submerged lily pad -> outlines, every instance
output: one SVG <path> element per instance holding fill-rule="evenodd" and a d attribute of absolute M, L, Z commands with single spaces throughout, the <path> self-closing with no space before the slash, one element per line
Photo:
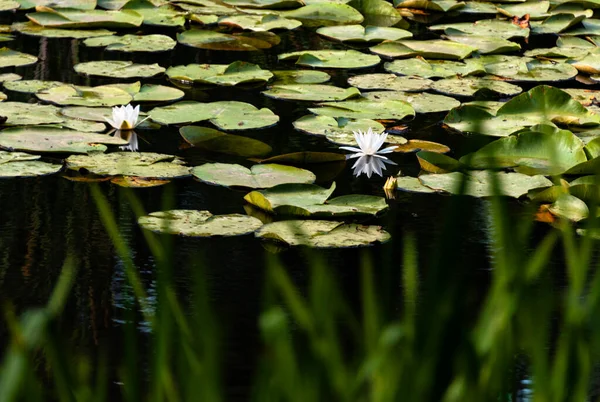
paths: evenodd
<path fill-rule="evenodd" d="M 236 135 L 228 134 L 207 127 L 189 126 L 183 126 L 179 131 L 182 137 L 189 143 L 195 147 L 209 151 L 244 157 L 259 157 L 267 155 L 273 150 L 269 145 L 261 141 L 251 138 Z"/>
<path fill-rule="evenodd" d="M 106 150 L 106 146 L 100 144 L 122 145 L 126 145 L 128 142 L 120 138 L 106 135 L 54 128 L 34 127 L 27 127 L 23 128 L 11 128 L 0 131 L 0 147 L 11 150 L 18 150 L 32 152 L 54 152 L 77 153 L 86 153 L 94 151 L 102 151 Z"/>
<path fill-rule="evenodd" d="M 219 18 L 218 23 L 220 25 L 225 25 L 258 32 L 269 31 L 277 29 L 282 29 L 291 30 L 299 27 L 303 24 L 299 21 L 294 19 L 290 19 L 277 15 L 272 14 L 264 15 L 235 15 Z"/>
<path fill-rule="evenodd" d="M 152 35 L 135 35 L 113 36 L 104 36 L 87 39 L 82 43 L 89 47 L 106 47 L 106 51 L 139 52 L 161 52 L 173 49 L 176 45 L 176 41 L 166 35 L 154 34 Z"/>
<path fill-rule="evenodd" d="M 251 169 L 235 164 L 213 163 L 210 163 L 195 167 L 191 171 L 196 178 L 203 182 L 215 185 L 230 187 L 235 186 L 253 188 L 267 188 L 286 183 L 306 183 L 310 184 L 314 182 L 316 178 L 314 174 L 310 171 L 290 166 L 275 164 L 266 164 L 254 165 Z"/>
<path fill-rule="evenodd" d="M 135 64 L 130 61 L 93 61 L 76 64 L 73 69 L 78 73 L 85 75 L 118 78 L 151 77 L 164 73 L 167 70 L 157 64 Z"/>
<path fill-rule="evenodd" d="M 248 103 L 232 101 L 227 101 L 207 103 L 203 103 L 192 101 L 184 101 L 167 106 L 154 108 L 149 113 L 153 121 L 167 125 L 174 124 L 191 123 L 208 120 L 221 129 L 226 130 L 242 130 L 264 128 L 276 124 L 280 118 L 267 108 L 259 109 Z"/>
<path fill-rule="evenodd" d="M 467 105 L 451 110 L 444 120 L 445 124 L 457 130 L 465 132 L 471 132 L 495 136 L 506 136 L 523 129 L 538 124 L 566 124 L 576 126 L 595 126 L 600 124 L 600 116 L 596 115 L 589 111 L 567 93 L 559 89 L 548 86 L 537 86 L 529 91 L 519 95 L 507 102 L 497 111 L 495 115 L 476 106 Z"/>
<path fill-rule="evenodd" d="M 437 191 L 444 191 L 453 194 L 460 194 L 460 184 L 466 180 L 465 185 L 465 190 L 463 194 L 475 197 L 490 197 L 496 195 L 503 195 L 511 197 L 518 198 L 526 194 L 532 189 L 552 186 L 552 182 L 542 175 L 530 176 L 519 173 L 491 172 L 487 171 L 474 171 L 467 174 L 456 172 L 441 174 L 429 174 L 418 176 L 421 183 L 430 188 Z M 495 176 L 501 194 L 497 194 L 494 190 L 492 175 Z"/>
<path fill-rule="evenodd" d="M 297 59 L 296 64 L 310 67 L 327 68 L 354 69 L 372 67 L 378 64 L 381 60 L 378 56 L 367 54 L 353 50 L 306 50 L 301 51 L 279 54 L 279 60 L 290 60 Z"/>
<path fill-rule="evenodd" d="M 483 64 L 477 59 L 467 59 L 463 61 L 435 60 L 426 60 L 419 57 L 402 60 L 395 60 L 391 62 L 385 63 L 384 67 L 386 71 L 400 75 L 423 77 L 424 78 L 447 78 L 459 75 L 464 76 L 475 74 L 485 74 L 485 70 Z"/>
<path fill-rule="evenodd" d="M 519 94 L 523 91 L 519 86 L 502 81 L 478 78 L 448 78 L 437 81 L 432 85 L 432 89 L 436 91 L 447 95 L 464 96 L 512 96 Z"/>
<path fill-rule="evenodd" d="M 316 70 L 274 70 L 270 72 L 274 75 L 275 79 L 272 83 L 272 85 L 282 85 L 305 84 L 320 84 L 330 80 L 330 75 L 324 72 Z"/>
<path fill-rule="evenodd" d="M 384 230 L 379 226 L 369 226 L 357 224 L 347 224 L 342 222 L 306 220 L 287 220 L 276 222 L 268 223 L 256 231 L 255 236 L 262 239 L 280 241 L 292 246 L 305 246 L 319 248 L 338 248 L 367 246 L 377 242 L 383 242 L 388 241 L 391 237 L 389 233 Z"/>
<path fill-rule="evenodd" d="M 167 76 L 172 80 L 189 81 L 196 83 L 230 86 L 258 82 L 267 82 L 274 76 L 270 71 L 261 69 L 259 65 L 241 61 L 237 61 L 228 65 L 212 64 L 190 64 L 186 66 L 177 66 L 169 67 L 166 72 Z"/>
<path fill-rule="evenodd" d="M 318 108 L 308 108 L 312 113 L 323 116 L 350 118 L 355 119 L 387 119 L 402 120 L 410 117 L 414 117 L 415 111 L 409 103 L 401 101 L 374 101 L 366 99 L 361 99 L 357 100 L 351 100 L 339 102 L 320 103 Z"/>
<path fill-rule="evenodd" d="M 403 58 L 419 56 L 426 58 L 461 60 L 466 58 L 478 49 L 478 48 L 460 43 L 444 40 L 432 39 L 434 40 L 405 40 L 385 42 L 370 48 L 373 53 L 390 58 Z"/>
<path fill-rule="evenodd" d="M 27 54 L 12 50 L 5 47 L 0 49 L 0 68 L 7 67 L 25 66 L 33 64 L 37 62 L 37 57 L 32 55 Z"/>
<path fill-rule="evenodd" d="M 346 42 L 381 42 L 385 40 L 398 40 L 412 37 L 412 33 L 403 29 L 373 26 L 351 25 L 344 25 L 340 26 L 320 27 L 316 32 L 321 35 L 330 39 Z"/>
<path fill-rule="evenodd" d="M 94 30 L 90 29 L 83 30 L 73 29 L 47 28 L 28 21 L 29 22 L 16 22 L 11 25 L 11 29 L 25 35 L 46 37 L 51 38 L 71 38 L 80 39 L 103 36 L 113 35 L 115 32 L 103 29 L 98 29 Z"/>
<path fill-rule="evenodd" d="M 61 28 L 132 28 L 139 27 L 142 23 L 143 17 L 135 11 L 129 10 L 118 11 L 88 10 L 62 9 L 56 10 L 46 7 L 38 8 L 39 11 L 25 15 L 36 24 L 46 27 Z"/>
<path fill-rule="evenodd" d="M 130 152 L 114 152 L 116 153 L 103 154 L 97 153 L 89 155 L 74 155 L 67 158 L 66 163 L 67 168 L 74 170 L 85 169 L 90 172 L 97 175 L 117 176 L 131 176 L 161 179 L 167 179 L 190 176 L 190 168 L 183 165 L 183 161 L 174 156 L 162 154 L 145 152 L 134 153 Z"/>
<path fill-rule="evenodd" d="M 237 236 L 252 233 L 262 226 L 262 222 L 255 218 L 248 216 L 239 214 L 219 215 L 214 216 L 209 211 L 185 210 L 172 210 L 151 213 L 138 219 L 138 224 L 145 229 L 155 232 L 194 237 L 231 236 Z"/>
<path fill-rule="evenodd" d="M 269 32 L 261 32 L 233 35 L 204 30 L 194 29 L 177 34 L 177 38 L 178 42 L 184 45 L 199 48 L 213 50 L 240 51 L 256 51 L 262 49 L 267 49 L 279 43 L 279 37 Z"/>
<path fill-rule="evenodd" d="M 61 105 L 94 106 L 109 106 L 126 105 L 132 100 L 132 96 L 125 90 L 112 86 L 85 87 L 69 85 L 54 87 L 37 92 L 36 96 L 41 100 Z"/>
<path fill-rule="evenodd" d="M 354 76 L 348 79 L 349 84 L 358 88 L 369 90 L 376 89 L 398 91 L 404 91 L 408 92 L 413 91 L 423 91 L 429 89 L 433 83 L 431 80 L 413 76 L 408 76 L 400 77 L 394 74 L 379 74 L 366 74 Z"/>
<path fill-rule="evenodd" d="M 298 85 L 273 85 L 266 91 L 262 92 L 265 96 L 276 99 L 281 99 L 301 101 L 340 101 L 355 97 L 360 96 L 360 91 L 354 87 L 346 88 L 341 88 L 330 85 L 308 84 L 300 84 Z"/>

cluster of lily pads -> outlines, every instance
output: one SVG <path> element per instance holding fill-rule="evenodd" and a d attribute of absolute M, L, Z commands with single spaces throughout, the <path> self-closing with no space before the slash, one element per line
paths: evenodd
<path fill-rule="evenodd" d="M 584 220 L 600 192 L 595 180 L 600 153 L 598 95 L 594 87 L 600 79 L 600 19 L 593 19 L 599 0 L 508 1 L 402 0 L 106 0 L 0 0 L 0 11 L 17 11 L 12 25 L 0 27 L 0 41 L 9 42 L 19 35 L 81 40 L 83 46 L 128 54 L 135 52 L 168 52 L 181 45 L 206 51 L 248 52 L 257 51 L 277 52 L 275 69 L 241 60 L 226 64 L 193 63 L 185 65 L 140 64 L 125 60 L 82 61 L 72 66 L 77 74 L 111 80 L 134 79 L 138 82 L 83 86 L 63 82 L 26 79 L 9 71 L 0 75 L 4 90 L 0 95 L 0 177 L 30 177 L 62 172 L 70 180 L 106 180 L 129 187 L 157 186 L 178 178 L 191 177 L 207 184 L 251 190 L 244 197 L 247 215 L 213 215 L 206 211 L 183 210 L 156 212 L 139 220 L 146 229 L 195 236 L 254 234 L 290 244 L 320 247 L 359 246 L 390 238 L 381 227 L 341 220 L 376 216 L 388 207 L 383 197 L 352 194 L 332 198 L 336 177 L 345 167 L 346 155 L 334 148 L 356 149 L 356 131 L 390 132 L 383 147 L 396 153 L 415 152 L 422 172 L 418 177 L 399 176 L 393 180 L 395 189 L 429 193 L 463 191 L 478 198 L 492 195 L 497 182 L 505 195 L 518 198 L 525 195 L 542 205 L 545 219 Z M 271 145 L 242 134 L 278 125 L 280 117 L 271 110 L 235 100 L 201 102 L 187 98 L 188 88 L 237 87 L 260 91 L 265 98 L 295 102 L 307 112 L 292 123 L 297 132 L 325 138 L 331 144 L 322 152 L 301 152 L 274 156 Z M 142 106 L 140 131 L 175 125 L 188 146 L 238 160 L 245 164 L 213 162 L 191 167 L 179 156 L 137 151 L 136 122 L 116 123 L 113 108 L 133 104 Z M 473 153 L 452 159 L 448 145 L 422 140 L 411 120 L 446 112 L 443 123 L 450 136 L 458 132 L 469 135 L 499 137 Z M 283 35 L 292 30 L 319 35 L 318 48 L 278 52 Z M 4 47 L 0 51 L 0 68 L 29 66 L 39 62 L 36 56 Z M 530 39 L 556 37 L 553 47 L 528 49 Z M 330 84 L 335 70 L 348 72 L 344 83 Z M 144 26 L 161 27 L 161 34 L 139 34 Z M 357 173 L 383 173 L 363 163 Z M 321 180 L 334 184 L 323 187 L 315 184 L 317 169 Z M 31 102 L 14 101 L 12 95 L 29 96 Z M 399 135 L 407 124 L 411 139 Z M 163 78 L 163 85 L 143 82 Z M 522 88 L 545 83 L 525 92 Z"/>

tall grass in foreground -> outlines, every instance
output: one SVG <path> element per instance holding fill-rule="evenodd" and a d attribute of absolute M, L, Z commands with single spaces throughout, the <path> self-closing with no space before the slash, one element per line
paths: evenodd
<path fill-rule="evenodd" d="M 507 213 L 504 199 L 496 197 L 489 202 L 493 229 L 491 287 L 479 312 L 468 311 L 464 295 L 469 285 L 459 279 L 469 270 L 468 257 L 460 254 L 461 231 L 471 211 L 461 197 L 453 197 L 443 232 L 427 267 L 418 267 L 417 242 L 410 233 L 403 234 L 403 261 L 396 262 L 403 275 L 398 287 L 402 308 L 390 312 L 378 291 L 373 260 L 368 252 L 363 252 L 360 271 L 360 315 L 356 315 L 347 302 L 331 269 L 316 255 L 311 256 L 307 291 L 300 291 L 275 255 L 268 258 L 263 312 L 258 321 L 265 349 L 257 370 L 251 398 L 256 401 L 359 401 L 472 402 L 514 400 L 512 374 L 517 356 L 525 356 L 533 379 L 533 401 L 586 401 L 594 398 L 590 395 L 593 368 L 600 360 L 600 273 L 592 263 L 595 246 L 590 239 L 575 236 L 572 227 L 566 223 L 533 244 L 531 221 L 517 221 Z M 137 301 L 129 307 L 129 321 L 125 324 L 126 350 L 117 378 L 123 383 L 123 401 L 220 401 L 226 399 L 220 378 L 219 331 L 208 300 L 205 278 L 201 270 L 194 272 L 192 307 L 185 309 L 178 300 L 174 285 L 170 238 L 143 231 L 156 263 L 158 299 L 155 311 L 147 303 L 147 295 L 115 219 L 100 188 L 93 185 L 92 192 L 107 231 L 123 264 Z M 76 360 L 58 340 L 54 328 L 75 277 L 76 259 L 68 259 L 48 305 L 17 318 L 7 306 L 3 313 L 13 338 L 0 371 L 0 402 L 53 400 L 68 401 L 109 401 L 107 388 L 114 379 L 101 360 L 93 370 L 85 359 Z M 135 325 L 138 310 L 152 327 L 152 349 L 149 373 L 140 364 L 140 350 Z M 551 254 L 564 256 L 568 283 L 558 294 L 547 272 Z M 145 214 L 140 203 L 130 192 L 124 194 L 136 215 Z M 165 210 L 174 197 L 166 193 Z M 420 298 L 420 289 L 427 289 L 428 298 Z"/>

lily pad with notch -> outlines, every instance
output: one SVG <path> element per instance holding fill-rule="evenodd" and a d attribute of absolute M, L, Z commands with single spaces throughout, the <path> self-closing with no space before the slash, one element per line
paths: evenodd
<path fill-rule="evenodd" d="M 149 35 L 136 35 L 108 36 L 96 37 L 87 39 L 83 42 L 86 47 L 106 47 L 106 51 L 137 52 L 162 52 L 174 49 L 176 45 L 176 41 L 165 35 L 155 34 Z"/>
<path fill-rule="evenodd" d="M 132 96 L 124 90 L 117 87 L 107 85 L 94 87 L 88 87 L 69 85 L 53 87 L 37 92 L 36 96 L 41 100 L 59 105 L 90 106 L 109 106 L 126 105 L 132 100 Z"/>
<path fill-rule="evenodd" d="M 11 30 L 19 32 L 21 34 L 31 36 L 37 36 L 51 38 L 67 38 L 82 39 L 94 37 L 114 35 L 114 32 L 103 29 L 71 29 L 49 28 L 38 25 L 30 21 L 26 22 L 16 22 L 11 25 Z"/>
<path fill-rule="evenodd" d="M 171 80 L 186 81 L 190 81 L 196 83 L 229 86 L 268 81 L 274 76 L 270 71 L 264 70 L 255 64 L 241 61 L 237 61 L 228 65 L 212 64 L 193 64 L 169 67 L 165 73 Z"/>
<path fill-rule="evenodd" d="M 257 32 L 234 34 L 233 35 L 205 30 L 193 29 L 177 34 L 177 38 L 178 42 L 184 45 L 199 48 L 211 50 L 238 51 L 257 51 L 263 49 L 268 49 L 280 42 L 280 38 L 276 35 L 270 32 Z"/>
<path fill-rule="evenodd" d="M 292 30 L 302 26 L 301 22 L 297 20 L 283 17 L 279 15 L 272 14 L 264 15 L 253 15 L 242 14 L 238 15 L 225 16 L 218 19 L 218 24 L 258 32 L 270 31 L 279 29 Z"/>
<path fill-rule="evenodd" d="M 264 164 L 254 165 L 249 169 L 243 166 L 235 164 L 215 163 L 208 163 L 203 165 L 192 168 L 192 174 L 201 181 L 210 184 L 228 187 L 267 188 L 282 184 L 293 183 L 306 183 L 310 184 L 314 182 L 316 178 L 314 174 L 307 170 L 291 166 L 276 164 Z"/>
<path fill-rule="evenodd" d="M 4 47 L 0 49 L 0 68 L 9 67 L 14 67 L 25 66 L 35 64 L 39 59 L 35 56 L 20 52 Z"/>
<path fill-rule="evenodd" d="M 194 147 L 208 151 L 244 157 L 262 157 L 271 153 L 272 149 L 269 145 L 261 141 L 251 138 L 224 133 L 217 130 L 205 127 L 193 126 L 183 126 L 179 131 L 184 140 L 189 143 Z"/>
<path fill-rule="evenodd" d="M 349 84 L 362 90 L 380 90 L 403 91 L 407 92 L 414 91 L 424 91 L 430 88 L 434 81 L 428 79 L 415 76 L 398 76 L 394 74 L 388 74 L 376 73 L 374 74 L 366 74 L 353 76 L 348 79 Z"/>
<path fill-rule="evenodd" d="M 430 40 L 405 40 L 384 42 L 378 45 L 369 48 L 371 52 L 389 58 L 406 58 L 420 56 L 425 58 L 440 59 L 462 60 L 470 56 L 473 52 L 478 51 L 476 47 L 471 46 L 456 42 L 436 39 Z"/>
<path fill-rule="evenodd" d="M 320 102 L 321 101 L 340 101 L 360 96 L 360 91 L 354 87 L 346 88 L 342 88 L 331 85 L 311 84 L 298 84 L 294 85 L 273 85 L 267 90 L 261 93 L 270 98 L 287 100 Z"/>
<path fill-rule="evenodd" d="M 108 148 L 105 145 L 126 145 L 128 142 L 120 138 L 101 134 L 74 131 L 57 128 L 41 127 L 20 127 L 18 128 L 10 128 L 0 131 L 0 147 L 5 149 L 41 153 L 74 153 L 103 152 Z"/>
<path fill-rule="evenodd" d="M 357 100 L 350 100 L 339 102 L 330 102 L 320 103 L 317 108 L 308 108 L 313 113 L 322 116 L 326 116 L 338 118 L 367 119 L 378 119 L 401 120 L 415 117 L 415 111 L 409 103 L 402 101 L 373 101 L 365 98 Z"/>
<path fill-rule="evenodd" d="M 445 78 L 454 77 L 458 75 L 462 76 L 473 75 L 482 75 L 486 73 L 484 66 L 478 59 L 471 58 L 461 61 L 439 60 L 426 60 L 421 57 L 417 57 L 403 60 L 396 60 L 384 64 L 385 70 L 398 75 L 415 76 L 425 78 Z"/>
<path fill-rule="evenodd" d="M 387 100 L 398 101 L 403 101 L 409 103 L 413 108 L 417 114 L 422 113 L 436 113 L 448 111 L 456 107 L 460 106 L 461 103 L 457 100 L 448 96 L 433 94 L 425 92 L 421 93 L 396 91 L 374 91 L 362 94 L 364 98 L 375 101 L 383 101 Z"/>
<path fill-rule="evenodd" d="M 72 155 L 66 159 L 66 168 L 73 170 L 79 170 L 83 169 L 97 175 L 106 176 L 130 176 L 160 179 L 170 179 L 191 176 L 190 168 L 184 165 L 183 161 L 175 156 L 155 153 L 143 152 L 115 152 L 106 154 L 96 153 L 88 155 Z"/>
<path fill-rule="evenodd" d="M 364 27 L 361 25 L 343 25 L 339 26 L 332 26 L 319 28 L 316 32 L 320 35 L 333 40 L 344 42 L 357 42 L 361 43 L 380 42 L 387 40 L 399 40 L 409 38 L 413 36 L 411 32 L 402 29 L 389 27 L 369 26 Z"/>
<path fill-rule="evenodd" d="M 455 96 L 482 97 L 501 97 L 519 95 L 523 90 L 518 86 L 504 81 L 481 78 L 456 78 L 448 78 L 439 80 L 432 84 L 432 89 L 437 92 L 447 95 Z"/>
<path fill-rule="evenodd" d="M 135 64 L 130 61 L 121 61 L 113 60 L 111 61 L 95 61 L 79 63 L 74 66 L 74 70 L 80 74 L 92 76 L 96 76 L 116 78 L 133 78 L 142 77 L 146 78 L 156 76 L 165 72 L 167 70 L 157 64 Z"/>
<path fill-rule="evenodd" d="M 296 64 L 304 66 L 320 68 L 353 69 L 366 68 L 375 66 L 381 62 L 380 56 L 366 54 L 355 50 L 305 50 L 280 54 L 278 57 L 279 60 L 292 60 L 296 59 Z"/>
<path fill-rule="evenodd" d="M 116 11 L 92 10 L 60 9 L 54 9 L 47 7 L 37 7 L 37 12 L 25 14 L 31 21 L 43 27 L 62 28 L 137 28 L 143 23 L 143 17 L 135 11 L 129 10 Z"/>
<path fill-rule="evenodd" d="M 306 84 L 320 84 L 330 80 L 331 76 L 325 72 L 314 70 L 272 70 L 271 72 L 275 78 L 271 83 L 271 85 L 283 85 Z"/>
<path fill-rule="evenodd" d="M 284 17 L 298 20 L 302 22 L 305 27 L 317 27 L 337 25 L 345 25 L 360 24 L 364 19 L 363 15 L 356 9 L 348 5 L 340 3 L 322 2 L 324 3 L 311 4 L 292 10 L 284 11 L 279 14 Z"/>

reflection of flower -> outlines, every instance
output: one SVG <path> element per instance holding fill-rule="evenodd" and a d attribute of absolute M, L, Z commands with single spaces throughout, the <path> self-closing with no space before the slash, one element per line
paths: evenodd
<path fill-rule="evenodd" d="M 132 130 L 118 130 L 115 132 L 115 136 L 118 135 L 123 139 L 129 142 L 127 145 L 119 146 L 119 149 L 125 151 L 137 152 L 139 147 L 138 142 L 138 136 L 136 132 Z"/>
<path fill-rule="evenodd" d="M 347 156 L 347 159 L 354 158 L 359 158 L 353 166 L 355 176 L 365 173 L 369 179 L 374 171 L 376 173 L 382 177 L 382 170 L 385 170 L 385 163 L 392 164 L 396 164 L 381 154 L 391 153 L 398 146 L 392 146 L 379 150 L 387 138 L 387 133 L 375 133 L 370 127 L 367 132 L 358 131 L 353 133 L 359 148 L 346 146 L 339 147 L 342 149 L 356 152 Z"/>
<path fill-rule="evenodd" d="M 113 107 L 112 112 L 112 119 L 106 118 L 105 119 L 112 127 L 118 130 L 131 130 L 148 118 L 148 117 L 138 122 L 139 110 L 139 105 L 134 108 L 129 104 L 127 106 Z"/>

